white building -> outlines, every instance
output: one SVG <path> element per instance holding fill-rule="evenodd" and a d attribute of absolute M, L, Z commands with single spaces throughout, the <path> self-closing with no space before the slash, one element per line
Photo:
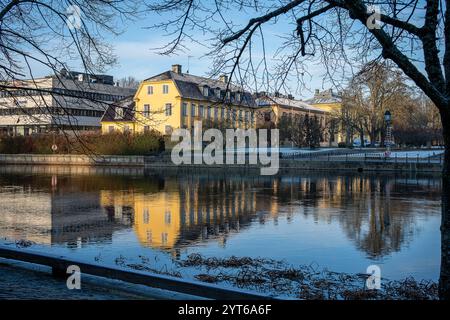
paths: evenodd
<path fill-rule="evenodd" d="M 109 104 L 135 94 L 135 89 L 124 88 L 115 85 L 112 76 L 100 75 L 89 75 L 81 73 L 62 71 L 62 76 L 52 76 L 30 80 L 16 81 L 11 84 L 4 84 L 0 90 L 0 133 L 14 135 L 28 135 L 34 133 L 46 132 L 58 130 L 97 130 L 101 128 L 100 120 Z"/>

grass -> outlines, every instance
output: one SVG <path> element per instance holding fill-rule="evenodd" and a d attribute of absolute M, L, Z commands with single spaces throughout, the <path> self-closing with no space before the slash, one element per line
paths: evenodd
<path fill-rule="evenodd" d="M 259 258 L 242 257 L 216 258 L 206 258 L 198 254 L 191 254 L 184 260 L 177 262 L 180 267 L 193 267 L 202 271 L 194 276 L 197 280 L 218 285 L 227 283 L 240 288 L 258 291 L 267 294 L 310 300 L 431 300 L 438 299 L 438 284 L 432 281 L 417 281 L 411 277 L 401 280 L 391 281 L 387 279 L 382 279 L 382 286 L 380 290 L 370 290 L 366 288 L 365 283 L 368 275 L 362 274 L 351 274 L 334 272 L 319 268 L 313 265 L 291 266 L 282 261 Z"/>

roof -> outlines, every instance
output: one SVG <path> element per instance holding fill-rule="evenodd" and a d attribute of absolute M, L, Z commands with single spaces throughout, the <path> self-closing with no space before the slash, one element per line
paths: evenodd
<path fill-rule="evenodd" d="M 150 81 L 173 80 L 183 98 L 198 100 L 213 101 L 211 102 L 226 103 L 233 102 L 233 103 L 250 107 L 256 107 L 256 104 L 252 94 L 246 91 L 242 88 L 231 83 L 229 84 L 220 80 L 214 79 L 183 73 L 178 73 L 171 71 L 167 71 L 147 79 L 144 81 Z M 224 96 L 227 89 L 231 94 L 232 99 L 236 99 L 236 93 L 241 93 L 240 101 L 227 101 Z M 210 90 L 208 96 L 203 95 L 203 87 L 207 86 Z M 222 94 L 221 98 L 217 97 L 214 92 L 215 89 L 220 89 Z"/>
<path fill-rule="evenodd" d="M 135 109 L 135 103 L 133 99 L 133 95 L 109 105 L 100 122 L 128 122 L 134 121 Z M 117 117 L 118 115 L 117 108 L 123 108 L 123 117 Z"/>
<path fill-rule="evenodd" d="M 294 108 L 305 111 L 312 112 L 325 113 L 327 112 L 323 110 L 312 106 L 306 102 L 304 101 L 287 98 L 283 97 L 278 97 L 266 96 L 261 98 L 257 99 L 257 103 L 259 107 L 269 106 L 275 104 L 283 107 Z"/>
<path fill-rule="evenodd" d="M 313 98 L 305 101 L 309 103 L 310 104 L 322 104 L 341 103 L 342 101 L 342 97 L 338 94 L 335 93 L 330 89 L 322 92 L 316 92 L 316 93 Z"/>

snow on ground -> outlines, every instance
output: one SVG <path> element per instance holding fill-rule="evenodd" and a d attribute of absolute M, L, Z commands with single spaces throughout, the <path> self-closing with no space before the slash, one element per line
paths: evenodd
<path fill-rule="evenodd" d="M 442 150 L 436 149 L 438 150 L 422 150 L 400 151 L 393 151 L 390 153 L 390 157 L 393 158 L 407 158 L 416 159 L 417 157 L 421 159 L 442 155 L 444 152 L 443 148 Z M 385 152 L 366 153 L 362 152 L 364 153 L 354 154 L 349 154 L 348 157 L 365 157 L 366 154 L 370 157 L 385 157 Z"/>

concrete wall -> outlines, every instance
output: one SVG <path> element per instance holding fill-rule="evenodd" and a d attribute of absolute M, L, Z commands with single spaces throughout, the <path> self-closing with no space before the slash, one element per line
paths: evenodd
<path fill-rule="evenodd" d="M 210 166 L 206 165 L 183 165 L 179 166 L 172 163 L 169 156 L 117 156 L 61 155 L 42 155 L 20 154 L 0 154 L 0 164 L 25 165 L 62 165 L 85 166 L 102 166 L 151 168 L 169 170 L 212 169 L 248 171 L 259 170 L 260 165 L 214 165 Z M 280 172 L 303 170 L 338 171 L 355 172 L 369 171 L 382 172 L 427 172 L 439 174 L 442 170 L 442 164 L 422 162 L 398 163 L 386 161 L 338 161 L 316 160 L 294 159 L 280 159 Z"/>
<path fill-rule="evenodd" d="M 0 154 L 0 164 L 14 164 L 19 165 L 23 164 L 32 165 L 89 165 L 89 166 L 96 165 L 123 166 L 144 166 L 144 156 L 113 156 L 105 155 L 107 156 L 87 155 L 48 155 L 26 154 Z"/>

